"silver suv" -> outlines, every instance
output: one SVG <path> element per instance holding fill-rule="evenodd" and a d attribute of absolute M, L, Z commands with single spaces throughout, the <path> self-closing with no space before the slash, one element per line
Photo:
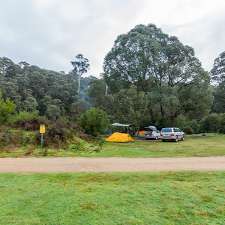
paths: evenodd
<path fill-rule="evenodd" d="M 184 132 L 182 131 L 178 128 L 170 127 L 172 128 L 163 128 L 161 131 L 161 137 L 162 141 L 170 140 L 172 141 L 176 141 L 176 142 L 180 140 L 183 141 L 184 139 Z"/>

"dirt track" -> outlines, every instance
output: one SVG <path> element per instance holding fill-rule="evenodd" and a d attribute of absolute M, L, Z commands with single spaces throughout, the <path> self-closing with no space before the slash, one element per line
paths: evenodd
<path fill-rule="evenodd" d="M 225 171 L 225 157 L 195 157 L 191 158 L 0 158 L 0 173 L 9 172 L 36 172 L 41 173 L 64 172 L 126 172 L 149 171 L 180 171 L 184 170 L 203 171 L 216 171 L 221 170 Z"/>

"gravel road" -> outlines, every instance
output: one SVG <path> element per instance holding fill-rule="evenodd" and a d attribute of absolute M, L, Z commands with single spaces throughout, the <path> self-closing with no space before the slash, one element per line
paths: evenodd
<path fill-rule="evenodd" d="M 47 173 L 68 172 L 121 172 L 160 171 L 225 171 L 225 157 L 202 157 L 180 158 L 118 158 L 114 157 L 112 158 L 0 158 L 0 173 L 15 172 Z"/>

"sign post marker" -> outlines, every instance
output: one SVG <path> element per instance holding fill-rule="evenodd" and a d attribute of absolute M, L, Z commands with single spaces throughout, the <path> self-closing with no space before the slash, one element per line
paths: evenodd
<path fill-rule="evenodd" d="M 44 135 L 46 131 L 45 125 L 43 124 L 41 124 L 40 127 L 41 141 L 41 145 L 42 149 L 44 145 Z"/>

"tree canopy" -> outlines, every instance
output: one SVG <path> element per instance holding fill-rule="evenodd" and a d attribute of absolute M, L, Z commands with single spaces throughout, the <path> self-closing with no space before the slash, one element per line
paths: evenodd
<path fill-rule="evenodd" d="M 225 113 L 225 51 L 224 51 L 215 59 L 213 68 L 211 71 L 211 75 L 214 82 L 216 82 L 217 86 L 215 87 L 214 98 L 213 110 L 216 112 L 223 113 Z"/>
<path fill-rule="evenodd" d="M 115 42 L 113 47 L 110 52 L 106 55 L 104 62 L 104 79 L 112 95 L 119 93 L 121 89 L 128 90 L 133 86 L 137 87 L 137 92 L 144 92 L 148 99 L 148 112 L 150 121 L 156 122 L 163 124 L 173 124 L 178 115 L 183 114 L 191 119 L 196 118 L 201 118 L 209 112 L 212 102 L 209 74 L 203 69 L 199 60 L 195 57 L 194 50 L 190 47 L 182 44 L 177 37 L 167 35 L 154 25 L 139 25 L 126 34 L 119 35 Z M 142 101 L 140 97 L 136 101 Z"/>
<path fill-rule="evenodd" d="M 0 58 L 0 88 L 4 99 L 10 98 L 16 105 L 16 111 L 25 111 L 29 112 L 38 111 L 40 115 L 45 115 L 50 118 L 57 118 L 60 116 L 64 116 L 68 115 L 73 116 L 73 106 L 87 96 L 86 92 L 89 84 L 94 77 L 81 78 L 81 86 L 80 95 L 79 97 L 77 91 L 78 85 L 78 81 L 72 72 L 68 73 L 57 72 L 40 68 L 29 64 L 25 62 L 15 63 L 11 60 L 5 57 Z"/>

